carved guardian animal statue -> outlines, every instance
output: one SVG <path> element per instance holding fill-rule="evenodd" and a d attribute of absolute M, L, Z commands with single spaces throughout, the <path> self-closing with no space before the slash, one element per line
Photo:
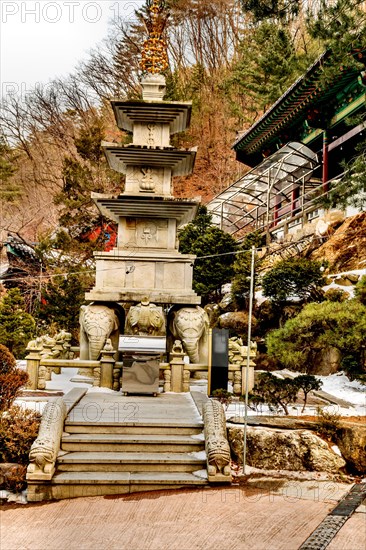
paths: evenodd
<path fill-rule="evenodd" d="M 172 333 L 175 338 L 179 338 L 182 342 L 191 363 L 198 363 L 207 361 L 207 337 L 209 325 L 209 319 L 207 314 L 203 308 L 198 306 L 194 307 L 184 307 L 174 312 L 169 326 Z"/>
<path fill-rule="evenodd" d="M 38 437 L 36 441 L 32 446 L 29 454 L 29 458 L 30 462 L 35 464 L 40 470 L 47 472 L 48 468 L 47 467 L 48 464 L 51 468 L 57 457 L 55 450 L 56 451 L 55 441 L 48 437 Z"/>
<path fill-rule="evenodd" d="M 214 482 L 231 481 L 230 456 L 230 447 L 226 435 L 226 421 L 223 407 L 219 401 L 210 399 L 203 407 L 203 414 L 205 438 L 205 444 L 207 459 L 207 468 L 209 481 Z"/>
<path fill-rule="evenodd" d="M 32 445 L 29 455 L 29 464 L 27 470 L 27 480 L 51 480 L 55 470 L 55 465 L 60 447 L 61 437 L 62 437 L 64 421 L 67 413 L 65 401 L 60 397 L 51 402 L 48 402 L 43 412 L 40 426 L 38 436 Z"/>

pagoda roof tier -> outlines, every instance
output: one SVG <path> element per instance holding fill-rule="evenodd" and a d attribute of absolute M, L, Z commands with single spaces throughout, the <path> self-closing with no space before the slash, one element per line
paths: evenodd
<path fill-rule="evenodd" d="M 170 124 L 170 134 L 182 132 L 189 126 L 191 117 L 191 102 L 161 102 L 135 101 L 121 101 L 117 99 L 111 101 L 117 124 L 120 129 L 132 132 L 134 124 Z"/>
<path fill-rule="evenodd" d="M 133 195 L 120 195 L 117 197 L 96 193 L 92 193 L 92 198 L 103 216 L 118 222 L 120 217 L 145 218 L 143 217 L 162 219 L 176 219 L 179 226 L 186 224 L 193 220 L 196 215 L 200 203 L 199 199 L 194 200 L 190 199 L 177 199 L 170 197 L 166 197 L 151 195 L 147 196 Z"/>
<path fill-rule="evenodd" d="M 109 164 L 112 169 L 120 173 L 126 173 L 128 166 L 139 166 L 155 168 L 170 168 L 172 171 L 172 176 L 182 176 L 190 174 L 193 170 L 196 154 L 196 149 L 182 150 L 171 147 L 155 147 L 132 145 L 120 146 L 112 143 L 102 142 L 102 145 Z"/>

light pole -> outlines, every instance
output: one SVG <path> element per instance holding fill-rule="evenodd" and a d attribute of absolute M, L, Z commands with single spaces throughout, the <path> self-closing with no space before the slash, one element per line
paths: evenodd
<path fill-rule="evenodd" d="M 254 275 L 255 253 L 256 249 L 255 246 L 252 246 L 251 253 L 251 263 L 250 282 L 249 305 L 248 329 L 247 350 L 246 366 L 245 383 L 245 404 L 244 427 L 244 435 L 243 458 L 243 475 L 245 475 L 246 455 L 247 426 L 248 406 L 248 397 L 249 375 L 250 358 L 251 338 L 251 326 L 253 303 L 254 281 Z"/>

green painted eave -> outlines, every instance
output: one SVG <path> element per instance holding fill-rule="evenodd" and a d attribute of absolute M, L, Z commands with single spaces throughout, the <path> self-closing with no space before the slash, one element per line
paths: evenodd
<path fill-rule="evenodd" d="M 336 76 L 331 84 L 324 88 L 320 85 L 323 68 L 331 54 L 329 51 L 323 54 L 318 59 L 279 99 L 249 130 L 237 138 L 233 145 L 233 149 L 243 157 L 249 157 L 258 154 L 268 144 L 273 142 L 277 136 L 288 129 L 293 128 L 302 124 L 310 107 L 324 105 L 336 100 L 338 94 L 342 94 L 345 89 L 355 81 L 357 82 L 358 70 L 354 68 L 345 69 Z M 334 115 L 331 121 L 332 126 L 359 108 L 365 95 L 364 93 Z M 302 143 L 310 143 L 318 134 L 320 130 L 316 129 L 303 139 Z"/>
<path fill-rule="evenodd" d="M 331 119 L 329 127 L 331 128 L 335 126 L 347 117 L 354 113 L 366 103 L 366 93 L 365 92 L 348 105 L 335 114 Z M 323 129 L 316 129 L 301 140 L 305 144 L 309 144 L 321 134 L 323 133 Z"/>

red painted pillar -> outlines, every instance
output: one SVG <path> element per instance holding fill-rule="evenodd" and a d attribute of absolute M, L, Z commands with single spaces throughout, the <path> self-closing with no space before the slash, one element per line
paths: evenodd
<path fill-rule="evenodd" d="M 281 201 L 279 197 L 277 196 L 275 200 L 274 211 L 273 225 L 275 226 L 278 224 L 279 218 L 279 210 L 281 206 Z"/>
<path fill-rule="evenodd" d="M 327 192 L 329 188 L 328 181 L 329 177 L 328 176 L 328 138 L 326 130 L 324 130 L 323 133 L 323 172 L 322 176 L 323 190 L 325 192 Z"/>
<path fill-rule="evenodd" d="M 296 212 L 296 202 L 299 197 L 299 187 L 297 187 L 293 189 L 291 195 L 291 216 L 294 216 Z"/>

